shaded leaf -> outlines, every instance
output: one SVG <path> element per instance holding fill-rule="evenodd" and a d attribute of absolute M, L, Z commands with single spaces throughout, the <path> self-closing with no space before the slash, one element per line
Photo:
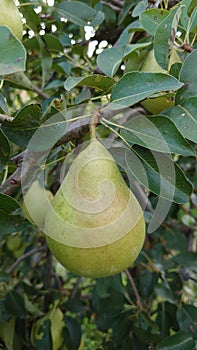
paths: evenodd
<path fill-rule="evenodd" d="M 175 300 L 175 298 L 171 289 L 169 285 L 164 282 L 161 283 L 156 285 L 155 285 L 154 289 L 156 296 L 160 299 L 158 300 L 167 301 L 170 303 L 174 304 Z"/>
<path fill-rule="evenodd" d="M 197 272 L 197 258 L 196 253 L 192 252 L 183 252 L 174 257 L 174 261 L 178 264 L 186 268 L 188 268 L 192 270 Z"/>
<path fill-rule="evenodd" d="M 110 151 L 117 162 L 123 169 L 124 167 L 129 177 L 129 169 L 133 177 L 136 179 L 144 186 L 154 193 L 168 200 L 172 201 L 172 200 L 178 203 L 185 203 L 189 201 L 189 198 L 192 192 L 192 187 L 191 183 L 187 180 L 183 172 L 177 165 L 173 160 L 164 154 L 153 151 L 152 152 L 147 149 L 138 146 L 134 146 L 133 151 L 126 148 L 119 148 L 119 147 L 110 149 Z"/>
<path fill-rule="evenodd" d="M 5 98 L 1 92 L 0 95 L 0 111 L 1 113 L 5 113 L 7 114 L 9 113 L 7 105 Z"/>
<path fill-rule="evenodd" d="M 115 81 L 113 78 L 101 76 L 102 75 L 94 75 L 96 74 L 89 76 L 85 77 L 70 77 L 65 81 L 64 88 L 69 91 L 73 88 L 77 86 L 88 86 L 92 88 L 98 89 L 100 91 L 108 93 L 110 92 L 113 85 L 114 85 Z"/>
<path fill-rule="evenodd" d="M 154 35 L 157 29 L 159 24 L 168 16 L 169 13 L 170 12 L 164 9 L 148 9 L 140 14 L 140 21 L 144 28 L 146 32 L 150 34 L 150 35 Z"/>
<path fill-rule="evenodd" d="M 97 59 L 97 64 L 99 68 L 100 68 L 102 72 L 111 77 L 115 75 L 122 61 L 124 55 L 124 51 L 125 47 L 117 46 L 119 47 L 114 47 L 103 50 L 98 56 Z"/>
<path fill-rule="evenodd" d="M 47 112 L 45 117 L 46 119 L 42 124 L 34 133 L 28 145 L 28 149 L 35 152 L 42 152 L 51 148 L 59 139 L 66 132 L 68 124 L 66 121 L 66 119 L 58 110 L 53 107 L 51 107 Z"/>
<path fill-rule="evenodd" d="M 41 325 L 40 325 L 36 335 L 36 337 L 34 340 L 35 348 L 38 350 L 53 350 L 52 342 L 51 329 L 51 323 L 50 319 L 45 319 Z"/>
<path fill-rule="evenodd" d="M 28 27 L 32 29 L 35 33 L 38 33 L 40 29 L 41 19 L 39 15 L 35 12 L 32 6 L 29 6 L 26 2 L 26 6 L 21 6 L 20 10 L 23 14 L 28 24 Z"/>
<path fill-rule="evenodd" d="M 104 50 L 98 55 L 97 59 L 97 63 L 98 67 L 102 70 L 102 72 L 109 76 L 114 76 L 119 68 L 121 63 L 123 59 L 134 51 L 138 49 L 146 47 L 150 45 L 150 43 L 142 43 L 138 44 L 129 44 L 125 46 L 120 46 L 109 48 Z"/>
<path fill-rule="evenodd" d="M 104 14 L 102 12 L 98 12 L 91 7 L 82 2 L 78 1 L 62 1 L 56 8 L 57 12 L 62 16 L 73 23 L 80 26 L 90 25 L 92 26 L 96 26 L 103 22 L 104 18 Z"/>
<path fill-rule="evenodd" d="M 18 202 L 13 198 L 5 194 L 1 193 L 0 194 L 0 209 L 5 211 L 8 212 L 12 212 L 19 208 L 20 208 L 20 206 Z"/>
<path fill-rule="evenodd" d="M 111 96 L 111 101 L 113 105 L 114 109 L 119 108 L 127 107 L 132 105 L 138 102 L 155 93 L 162 91 L 175 90 L 179 89 L 183 85 L 178 80 L 171 76 L 166 74 L 160 73 L 135 72 L 134 72 L 132 72 L 124 75 L 113 88 Z"/>
<path fill-rule="evenodd" d="M 8 27 L 4 26 L 0 26 L 0 48 L 1 46 L 0 55 L 0 75 L 3 75 L 25 70 L 26 54 L 24 47 L 21 43 L 12 33 Z"/>
<path fill-rule="evenodd" d="M 44 87 L 51 75 L 51 70 L 53 62 L 53 60 L 43 40 L 40 36 L 37 36 L 37 38 L 39 46 L 41 59 L 42 73 L 42 88 Z"/>
<path fill-rule="evenodd" d="M 27 146 L 28 143 L 34 133 L 38 128 L 40 126 L 41 110 L 39 106 L 37 105 L 27 105 L 20 111 L 18 113 L 12 122 L 7 121 L 5 120 L 2 124 L 2 128 L 5 133 L 9 138 L 12 141 L 17 144 L 21 146 Z"/>
<path fill-rule="evenodd" d="M 11 315 L 21 318 L 25 317 L 26 314 L 25 303 L 23 298 L 18 292 L 14 291 L 9 291 L 5 298 L 5 305 L 7 312 Z"/>
<path fill-rule="evenodd" d="M 191 336 L 191 335 L 183 331 L 178 331 L 177 333 L 170 336 L 161 341 L 156 347 L 156 350 L 191 350 L 195 344 L 194 340 Z"/>
<path fill-rule="evenodd" d="M 160 23 L 156 31 L 154 39 L 154 52 L 157 63 L 164 69 L 166 70 L 168 69 L 168 65 L 172 51 L 175 38 L 175 33 L 176 35 L 179 20 L 181 13 L 183 7 L 180 5 L 179 7 L 174 9 L 170 11 L 169 15 Z"/>
<path fill-rule="evenodd" d="M 61 42 L 55 35 L 49 34 L 45 34 L 43 37 L 43 39 L 46 45 L 48 50 L 53 51 L 62 52 L 63 50 L 63 46 Z"/>
<path fill-rule="evenodd" d="M 182 305 L 178 308 L 177 313 L 177 321 L 179 325 L 180 329 L 181 329 L 188 332 L 189 333 L 196 339 L 197 339 L 197 331 L 196 312 L 196 307 L 192 305 L 189 305 L 185 304 L 187 305 Z"/>
<path fill-rule="evenodd" d="M 4 235 L 16 232 L 26 229 L 30 226 L 30 223 L 22 218 L 22 217 L 18 215 L 14 215 L 5 211 L 0 209 L 0 238 L 1 240 Z"/>
<path fill-rule="evenodd" d="M 0 324 L 0 338 L 4 340 L 3 341 L 5 345 L 7 350 L 14 350 L 14 340 L 15 328 L 16 318 L 14 317 L 8 321 L 4 322 L 5 323 Z"/>
<path fill-rule="evenodd" d="M 73 318 L 69 316 L 66 316 L 65 319 L 66 324 L 66 328 L 64 328 L 63 333 L 64 339 L 66 344 L 70 350 L 77 350 L 79 346 L 81 341 L 82 333 L 81 328 L 77 321 Z"/>
<path fill-rule="evenodd" d="M 171 121 L 168 120 L 164 117 L 159 116 L 152 117 L 138 116 L 133 118 L 126 124 L 121 129 L 121 135 L 129 142 L 133 144 L 137 144 L 149 149 L 164 153 L 175 153 L 185 155 L 195 155 L 194 151 L 188 143 L 187 143 Z"/>
<path fill-rule="evenodd" d="M 177 90 L 176 99 L 175 97 L 176 104 L 182 104 L 183 101 L 191 97 L 196 97 L 197 85 L 197 68 L 196 64 L 197 58 L 197 49 L 194 49 L 186 58 L 183 63 L 182 68 L 181 66 L 179 77 L 180 81 L 184 83 L 184 85 L 178 92 Z"/>
<path fill-rule="evenodd" d="M 183 102 L 181 105 L 174 106 L 173 108 L 169 109 L 163 113 L 163 114 L 167 115 L 184 137 L 194 142 L 195 143 L 197 143 L 197 97 L 191 97 Z"/>
<path fill-rule="evenodd" d="M 0 170 L 2 170 L 7 163 L 10 157 L 10 153 L 11 151 L 9 141 L 8 139 L 1 129 L 0 130 Z"/>

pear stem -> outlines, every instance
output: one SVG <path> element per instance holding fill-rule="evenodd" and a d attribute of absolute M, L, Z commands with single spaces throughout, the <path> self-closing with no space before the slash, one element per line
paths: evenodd
<path fill-rule="evenodd" d="M 90 118 L 89 127 L 90 137 L 91 141 L 96 139 L 97 138 L 96 135 L 96 126 L 98 121 L 98 117 L 95 112 Z"/>

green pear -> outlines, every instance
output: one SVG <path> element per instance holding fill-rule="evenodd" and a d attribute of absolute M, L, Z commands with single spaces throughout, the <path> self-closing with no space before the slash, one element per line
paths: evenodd
<path fill-rule="evenodd" d="M 143 101 L 141 103 L 144 108 L 153 114 L 158 114 L 162 112 L 162 111 L 171 107 L 174 105 L 174 100 L 175 94 L 173 93 L 162 93 L 156 97 L 150 97 Z M 155 58 L 154 54 L 154 50 L 152 49 L 147 56 L 141 68 L 141 71 L 155 73 L 167 73 L 167 70 L 165 70 L 161 67 L 160 67 Z M 169 63 L 169 69 L 173 63 L 181 62 L 181 61 L 175 49 L 173 49 L 172 52 Z"/>
<path fill-rule="evenodd" d="M 28 190 L 24 197 L 24 200 L 21 206 L 24 217 L 26 218 L 32 223 L 36 224 L 39 228 L 43 228 L 45 217 L 46 214 L 51 201 L 53 197 L 53 194 L 48 190 L 40 186 L 39 182 L 37 180 L 32 183 L 32 184 Z"/>
<path fill-rule="evenodd" d="M 1 0 L 0 13 L 0 26 L 7 26 L 19 40 L 22 40 L 23 34 L 23 26 L 22 19 L 19 12 L 17 7 L 14 1 L 12 0 Z"/>
<path fill-rule="evenodd" d="M 141 250 L 144 242 L 145 234 L 145 224 L 142 210 L 137 200 L 124 181 L 112 156 L 100 142 L 95 139 L 76 157 L 53 200 L 46 216 L 44 229 L 48 245 L 51 251 L 59 262 L 68 270 L 79 275 L 96 278 L 114 275 L 122 271 L 131 265 L 135 261 Z"/>
<path fill-rule="evenodd" d="M 22 240 L 21 236 L 17 233 L 14 233 L 8 237 L 6 244 L 6 248 L 11 252 L 17 251 L 17 250 L 21 248 L 22 244 Z"/>

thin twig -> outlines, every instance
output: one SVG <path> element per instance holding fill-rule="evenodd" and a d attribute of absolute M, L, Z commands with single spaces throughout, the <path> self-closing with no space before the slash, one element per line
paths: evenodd
<path fill-rule="evenodd" d="M 38 248 L 35 248 L 29 251 L 21 256 L 8 268 L 6 272 L 7 274 L 11 274 L 16 267 L 24 260 L 25 260 L 32 255 L 39 252 L 47 250 L 46 249 L 46 245 L 43 246 Z"/>
<path fill-rule="evenodd" d="M 74 298 L 76 294 L 80 283 L 82 278 L 80 277 L 78 277 L 75 284 L 74 285 L 73 289 L 70 296 L 70 299 L 73 299 Z"/>
<path fill-rule="evenodd" d="M 138 309 L 142 309 L 143 308 L 142 306 L 141 299 L 136 287 L 133 279 L 128 269 L 127 270 L 126 268 L 125 273 L 132 288 L 136 299 L 136 304 Z"/>

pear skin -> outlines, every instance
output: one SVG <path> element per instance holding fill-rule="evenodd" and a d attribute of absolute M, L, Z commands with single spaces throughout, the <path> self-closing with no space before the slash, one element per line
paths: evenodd
<path fill-rule="evenodd" d="M 167 109 L 173 106 L 174 104 L 175 93 L 162 93 L 157 97 L 152 97 L 148 98 L 141 102 L 141 105 L 148 111 L 153 114 L 160 114 L 162 111 Z M 148 54 L 141 68 L 141 71 L 155 73 L 166 73 L 168 72 L 161 67 L 160 67 L 155 58 L 154 54 L 154 50 L 152 49 Z M 169 69 L 173 63 L 181 62 L 181 61 L 175 49 L 173 49 L 172 52 L 169 63 Z"/>
<path fill-rule="evenodd" d="M 96 278 L 110 276 L 119 273 L 128 267 L 135 261 L 141 250 L 144 242 L 145 234 L 145 224 L 142 210 L 136 198 L 124 181 L 112 156 L 102 144 L 96 140 L 92 140 L 86 149 L 76 157 L 53 200 L 46 216 L 44 230 L 49 248 L 59 262 L 68 270 L 79 275 Z"/>
<path fill-rule="evenodd" d="M 48 190 L 40 186 L 39 182 L 36 179 L 31 185 L 28 190 L 24 197 L 24 199 L 21 206 L 24 217 L 28 219 L 30 222 L 35 224 L 40 228 L 42 229 L 44 225 L 45 216 L 47 212 L 48 208 L 53 197 L 53 194 Z"/>

